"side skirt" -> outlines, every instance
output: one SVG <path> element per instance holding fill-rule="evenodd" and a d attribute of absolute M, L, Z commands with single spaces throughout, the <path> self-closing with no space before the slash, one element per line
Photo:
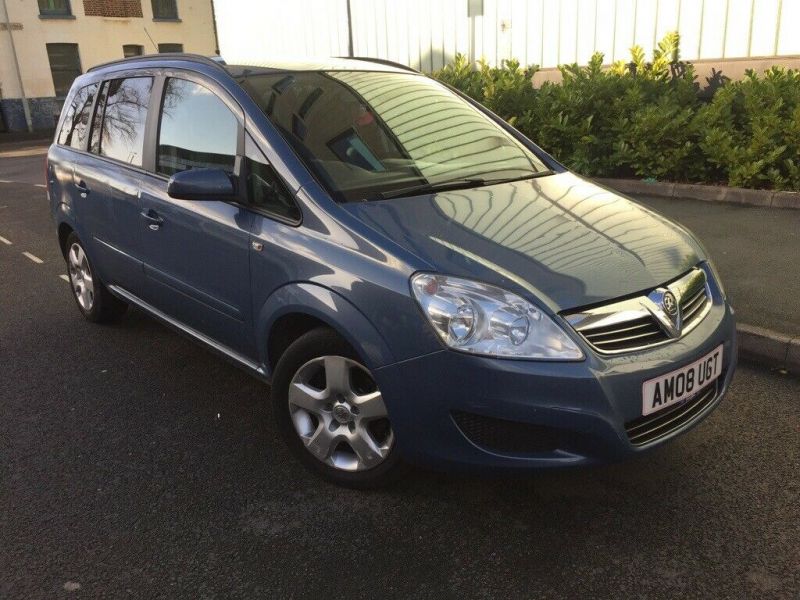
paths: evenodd
<path fill-rule="evenodd" d="M 116 285 L 108 285 L 109 291 L 123 300 L 134 305 L 171 328 L 210 349 L 233 364 L 243 369 L 264 382 L 269 383 L 270 379 L 264 368 L 251 360 L 200 332 L 176 320 L 123 288 Z"/>

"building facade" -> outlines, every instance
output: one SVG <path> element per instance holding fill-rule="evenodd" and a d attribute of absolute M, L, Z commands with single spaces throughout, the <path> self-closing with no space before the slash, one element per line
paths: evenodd
<path fill-rule="evenodd" d="M 97 64 L 132 56 L 160 52 L 189 52 L 207 55 L 217 54 L 217 46 L 211 0 L 0 0 L 0 131 L 24 131 L 30 127 L 36 130 L 54 128 L 63 100 L 75 77 Z M 23 96 L 27 100 L 28 116 L 23 103 Z"/>

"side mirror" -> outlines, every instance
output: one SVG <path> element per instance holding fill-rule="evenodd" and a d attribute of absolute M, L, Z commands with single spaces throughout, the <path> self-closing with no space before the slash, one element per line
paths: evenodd
<path fill-rule="evenodd" d="M 222 200 L 235 196 L 235 188 L 229 174 L 221 169 L 199 168 L 179 172 L 171 176 L 168 182 L 167 191 L 169 196 L 176 199 L 191 200 Z"/>

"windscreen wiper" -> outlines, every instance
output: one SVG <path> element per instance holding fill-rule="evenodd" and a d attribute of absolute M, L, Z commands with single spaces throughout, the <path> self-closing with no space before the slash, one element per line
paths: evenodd
<path fill-rule="evenodd" d="M 474 177 L 460 178 L 433 183 L 429 182 L 378 193 L 376 197 L 381 200 L 432 193 L 451 190 L 464 189 L 531 179 L 554 174 L 552 170 L 547 170 L 516 177 L 508 178 L 493 178 Z"/>

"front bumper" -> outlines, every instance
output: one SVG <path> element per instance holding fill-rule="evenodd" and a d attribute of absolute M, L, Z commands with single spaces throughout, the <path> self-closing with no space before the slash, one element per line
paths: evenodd
<path fill-rule="evenodd" d="M 442 468 L 489 468 L 522 469 L 583 465 L 617 461 L 657 446 L 695 426 L 719 404 L 732 378 L 737 360 L 735 324 L 732 309 L 718 298 L 702 322 L 683 338 L 651 350 L 615 356 L 602 356 L 585 348 L 587 359 L 580 362 L 544 362 L 488 358 L 444 350 L 378 369 L 373 373 L 385 399 L 400 451 L 411 462 Z M 723 344 L 723 370 L 712 398 L 674 428 L 650 443 L 636 446 L 630 442 L 624 425 L 641 417 L 642 382 L 692 362 Z M 520 431 L 530 431 L 531 447 L 507 450 L 514 445 L 500 444 L 500 449 L 486 445 L 469 432 L 509 423 L 516 438 Z M 497 438 L 497 431 L 487 438 Z"/>

